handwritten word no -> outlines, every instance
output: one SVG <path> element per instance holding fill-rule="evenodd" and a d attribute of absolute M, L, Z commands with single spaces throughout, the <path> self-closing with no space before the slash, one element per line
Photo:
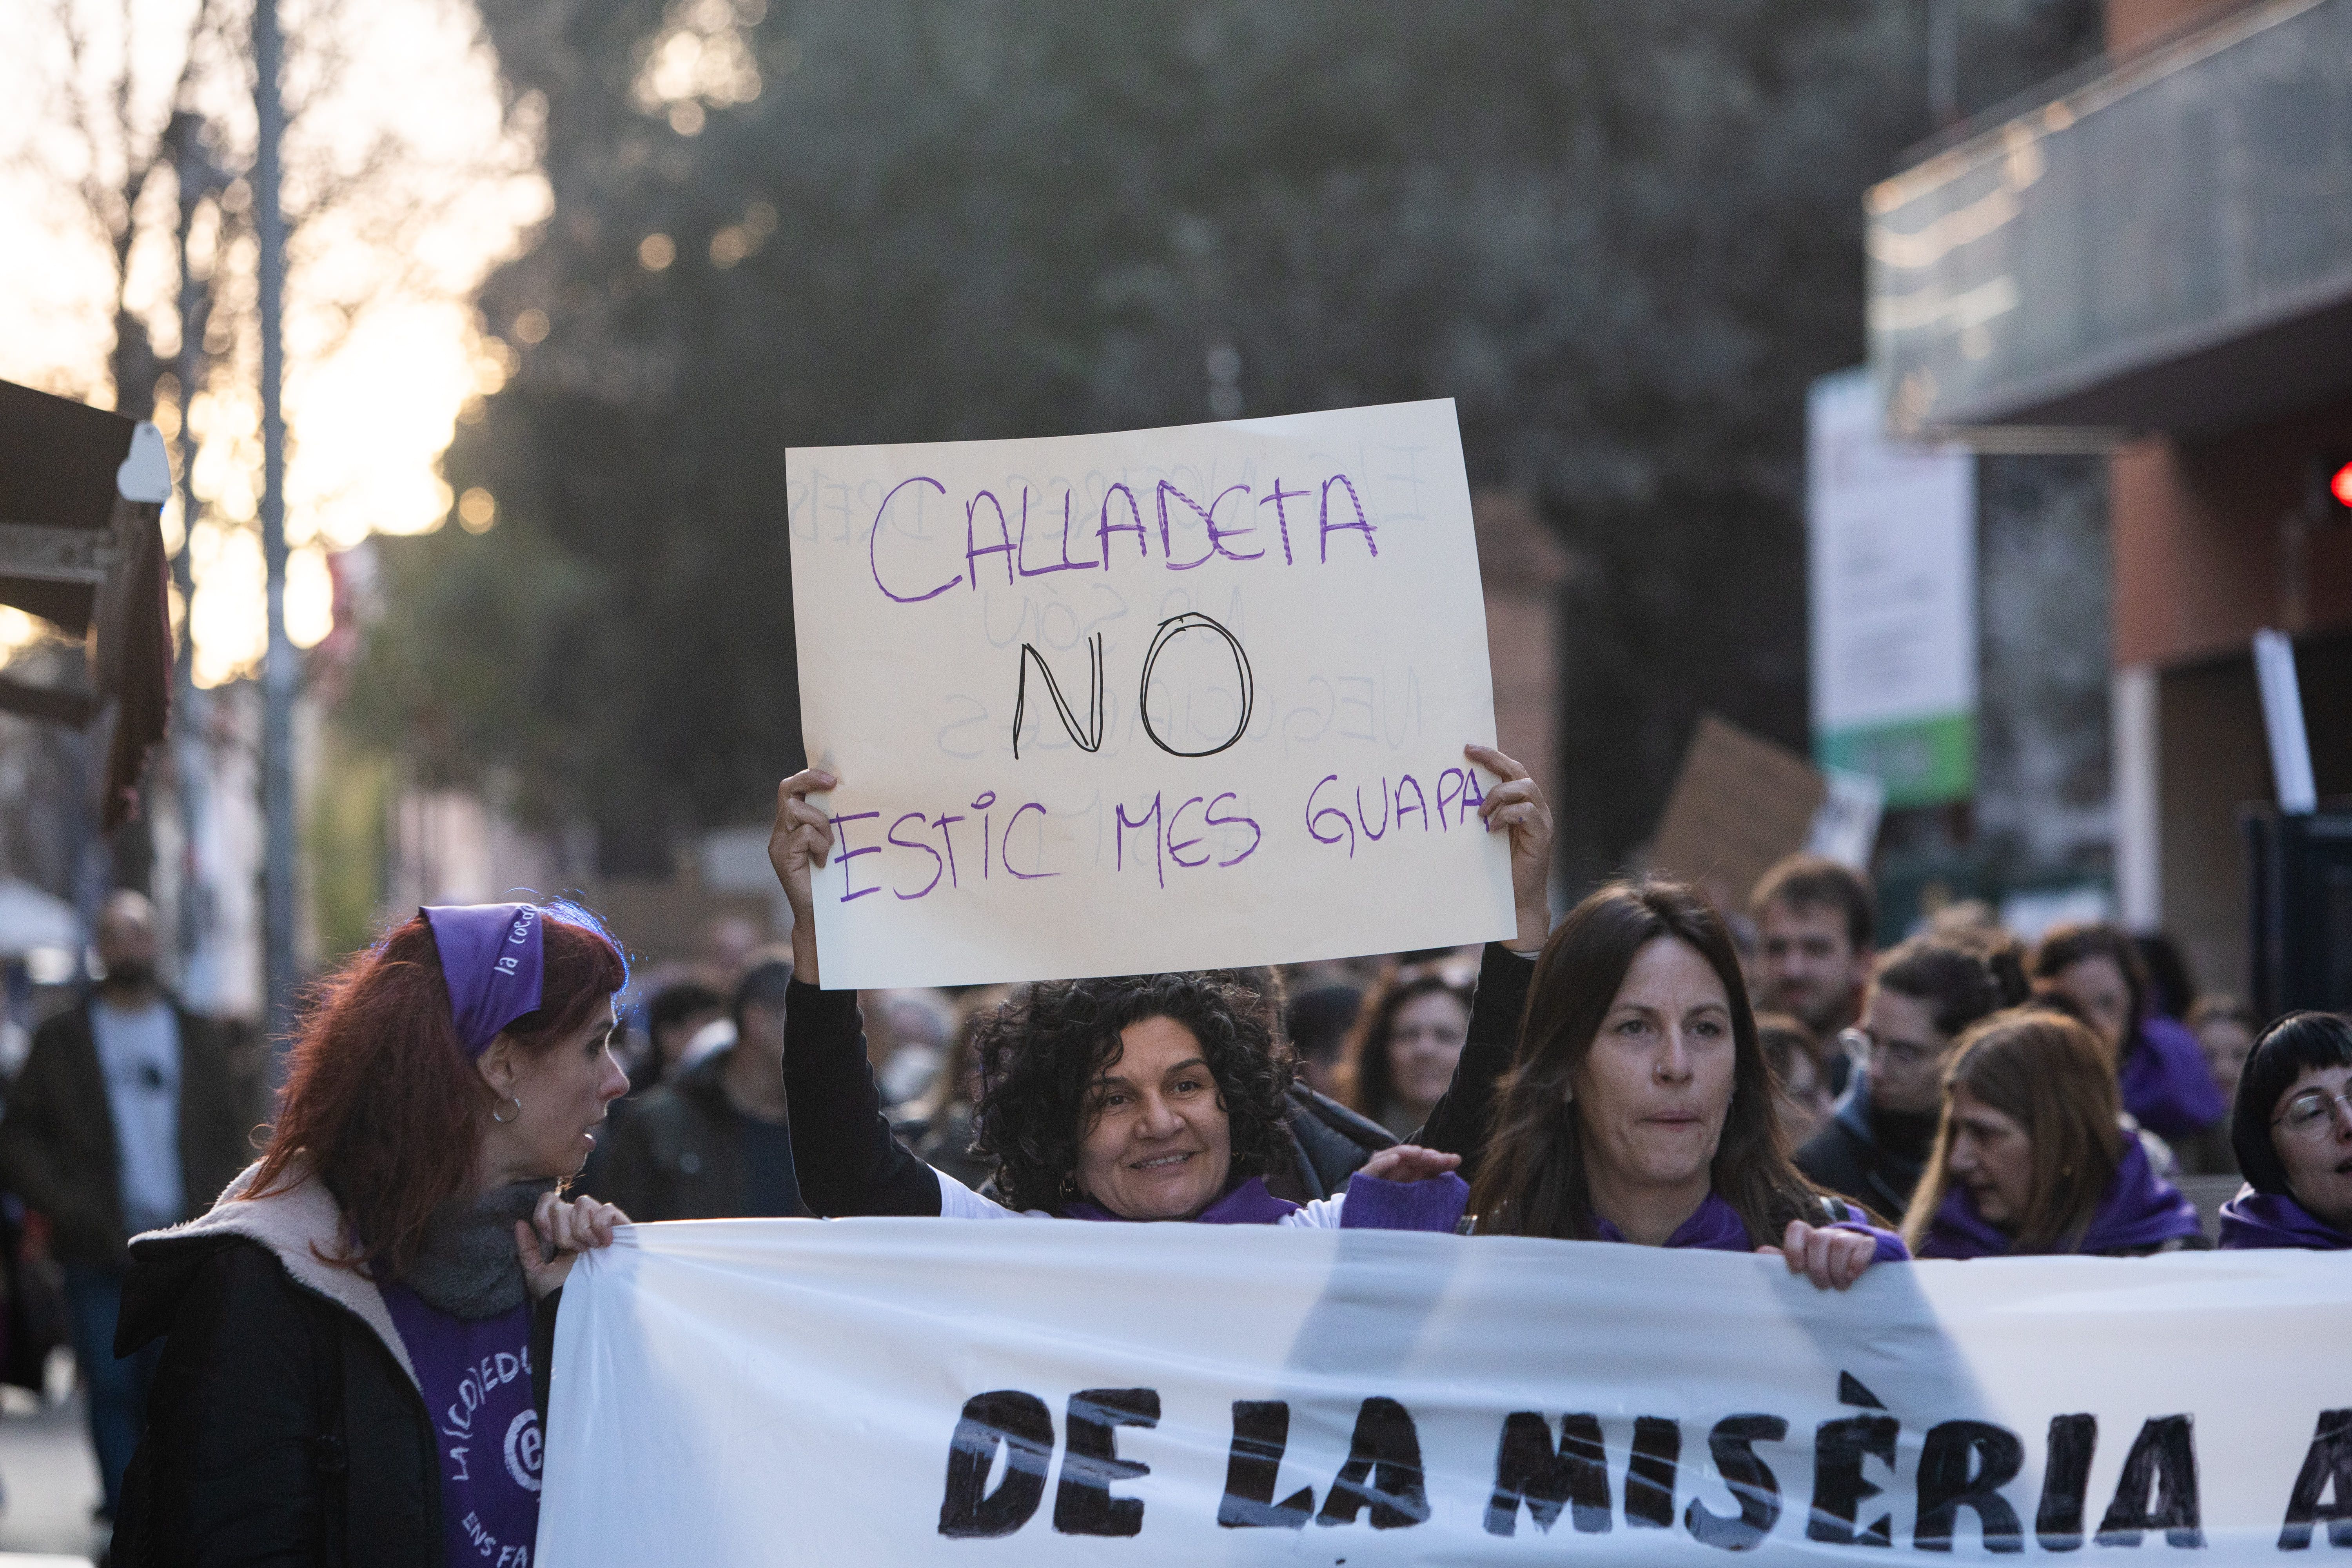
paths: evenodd
<path fill-rule="evenodd" d="M 1254 678 L 1248 659 L 1238 638 L 1222 624 L 1202 613 L 1185 613 L 1161 622 L 1142 662 L 1138 701 L 1142 726 L 1151 743 L 1171 755 L 1193 759 L 1215 754 L 1234 745 L 1246 731 L 1254 704 Z M 1208 631 L 1223 638 L 1234 659 L 1239 686 L 1238 713 L 1232 731 L 1223 742 L 1189 752 L 1171 744 L 1152 725 L 1150 705 L 1154 668 L 1163 650 L 1179 634 L 1193 630 Z M 1097 752 L 1104 739 L 1105 680 L 1103 668 L 1103 637 L 1098 633 L 1090 638 L 1088 722 L 1082 727 L 1061 691 L 1049 664 L 1034 645 L 1024 642 L 1020 651 L 1012 739 L 1013 758 L 1019 759 L 1021 732 L 1026 707 L 1028 670 L 1033 660 L 1043 678 L 1048 696 L 1070 740 L 1084 752 Z"/>

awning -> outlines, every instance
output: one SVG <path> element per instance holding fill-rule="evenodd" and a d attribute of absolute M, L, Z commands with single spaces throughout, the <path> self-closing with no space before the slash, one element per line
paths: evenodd
<path fill-rule="evenodd" d="M 67 636 L 85 638 L 84 682 L 39 687 L 0 674 L 0 710 L 77 728 L 101 727 L 106 732 L 107 763 L 99 788 L 101 820 L 110 831 L 136 814 L 138 784 L 149 748 L 165 733 L 173 671 L 159 511 L 173 489 L 163 439 L 153 425 L 0 381 L 0 601 L 47 620 Z"/>

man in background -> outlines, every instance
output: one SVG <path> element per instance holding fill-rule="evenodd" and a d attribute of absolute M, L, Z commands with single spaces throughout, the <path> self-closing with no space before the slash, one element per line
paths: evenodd
<path fill-rule="evenodd" d="M 1756 1002 L 1758 1008 L 1793 1015 L 1811 1030 L 1824 1050 L 1821 1064 L 1832 1093 L 1843 1093 L 1853 1063 L 1835 1043 L 1857 1021 L 1874 958 L 1875 900 L 1867 881 L 1852 868 L 1818 856 L 1800 854 L 1781 858 L 1757 882 L 1749 906 L 1758 929 L 1761 982 Z"/>
<path fill-rule="evenodd" d="M 643 1095 L 612 1136 L 609 1159 L 590 1190 L 639 1221 L 803 1215 L 789 1131 L 782 1070 L 785 998 L 793 970 L 784 962 L 770 961 L 754 965 L 739 982 L 730 1008 L 736 1032 L 734 1043 L 686 1067 L 677 1076 Z"/>
<path fill-rule="evenodd" d="M 154 909 L 143 895 L 124 889 L 110 896 L 102 909 L 94 942 L 105 973 L 89 996 L 39 1028 L 0 1124 L 0 1179 L 49 1222 L 52 1254 L 62 1266 L 107 1517 L 113 1516 L 125 1468 L 138 1442 L 160 1342 L 119 1362 L 113 1349 L 131 1235 L 176 1224 L 204 1212 L 253 1156 L 240 1093 L 229 1068 L 220 1026 L 183 1010 L 158 983 Z"/>

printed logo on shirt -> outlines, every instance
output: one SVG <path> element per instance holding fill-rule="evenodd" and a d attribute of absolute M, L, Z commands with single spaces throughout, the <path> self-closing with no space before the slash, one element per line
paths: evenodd
<path fill-rule="evenodd" d="M 517 1415 L 508 1428 L 504 1441 L 504 1455 L 507 1469 L 517 1485 L 532 1493 L 540 1491 L 541 1484 L 542 1437 L 535 1410 L 526 1409 Z"/>

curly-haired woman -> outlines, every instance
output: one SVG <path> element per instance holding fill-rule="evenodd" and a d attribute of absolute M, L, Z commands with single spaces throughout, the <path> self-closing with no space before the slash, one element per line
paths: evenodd
<path fill-rule="evenodd" d="M 507 904 L 426 909 L 322 984 L 299 1028 L 269 1148 L 203 1218 L 133 1239 L 118 1350 L 165 1340 L 143 1439 L 131 1466 L 111 1560 L 125 1564 L 330 1562 L 384 1565 L 526 1561 L 537 1536 L 542 1413 L 558 1293 L 576 1252 L 609 1244 L 618 1209 L 557 1194 L 592 1150 L 591 1130 L 627 1083 L 606 1047 L 626 969 L 620 952 L 583 910 Z"/>
<path fill-rule="evenodd" d="M 1339 1194 L 1299 1206 L 1269 1193 L 1265 1177 L 1286 1145 L 1292 1061 L 1271 1036 L 1262 1000 L 1223 974 L 1177 973 L 1039 983 L 981 1026 L 982 1094 L 976 1118 L 977 1147 L 996 1161 L 1001 1205 L 924 1164 L 890 1138 L 862 1043 L 855 993 L 820 991 L 810 868 L 824 862 L 832 841 L 830 820 L 804 796 L 836 785 L 832 775 L 810 770 L 782 783 L 770 854 L 793 907 L 796 979 L 787 1005 L 786 1081 L 803 1196 L 819 1215 L 899 1214 L 981 1218 L 1019 1215 L 1068 1218 L 1454 1230 L 1466 1194 L 1453 1154 L 1399 1145 L 1375 1154 Z M 1547 922 L 1540 880 L 1549 819 L 1532 779 L 1496 752 L 1475 747 L 1472 758 L 1504 775 L 1480 808 L 1487 825 L 1510 829 L 1522 923 L 1539 941 Z"/>

